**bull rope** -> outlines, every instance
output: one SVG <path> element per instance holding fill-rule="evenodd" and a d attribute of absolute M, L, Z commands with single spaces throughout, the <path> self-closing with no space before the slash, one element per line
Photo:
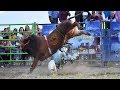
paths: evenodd
<path fill-rule="evenodd" d="M 46 35 L 44 35 L 46 43 L 47 44 L 49 53 L 52 55 L 52 52 L 48 43 L 48 41 Z"/>
<path fill-rule="evenodd" d="M 65 38 L 63 34 L 58 30 L 56 29 L 59 34 L 64 38 Z"/>

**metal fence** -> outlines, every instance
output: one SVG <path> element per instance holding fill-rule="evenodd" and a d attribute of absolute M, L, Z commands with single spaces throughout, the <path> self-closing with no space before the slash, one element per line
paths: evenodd
<path fill-rule="evenodd" d="M 19 55 L 26 54 L 28 53 L 24 53 L 21 51 L 19 49 L 18 46 L 8 45 L 10 46 L 5 45 L 1 45 L 3 46 L 0 46 L 0 49 L 4 49 L 2 48 L 7 49 L 8 49 L 8 52 L 4 52 L 5 50 L 2 52 L 1 50 L 0 55 L 0 62 L 16 62 L 29 61 L 33 61 L 31 60 L 13 60 L 12 57 L 14 55 Z M 11 29 L 11 27 L 16 26 L 16 27 L 28 25 L 31 25 L 32 27 L 31 31 L 17 32 L 19 31 L 13 33 L 31 33 L 35 34 L 36 27 L 36 23 L 31 23 L 33 24 L 0 24 L 0 27 L 8 27 L 9 28 L 9 32 L 2 32 L 1 30 L 1 37 L 3 33 L 4 34 L 9 34 L 10 38 L 9 36 L 9 39 L 0 39 L 0 41 L 14 41 L 12 40 L 17 41 L 18 40 L 19 42 L 20 39 L 12 39 L 11 36 L 13 32 Z M 1 56 L 7 57 L 7 55 L 9 59 L 3 59 L 3 57 Z M 14 48 L 15 49 L 19 50 L 17 52 L 14 52 Z"/>

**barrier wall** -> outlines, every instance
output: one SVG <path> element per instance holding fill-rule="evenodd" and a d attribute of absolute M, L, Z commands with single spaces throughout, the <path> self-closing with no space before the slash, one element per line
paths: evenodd
<path fill-rule="evenodd" d="M 120 61 L 120 46 L 119 48 L 120 44 L 120 23 L 118 22 L 109 22 L 110 24 L 110 28 L 109 29 L 105 27 L 103 28 L 102 29 L 101 34 L 102 40 L 101 38 L 102 46 L 102 60 L 105 61 Z"/>
<path fill-rule="evenodd" d="M 68 39 L 68 43 L 72 43 L 72 49 L 75 50 L 76 48 L 77 52 L 81 53 L 80 54 L 80 59 L 88 60 L 89 59 L 93 60 L 94 59 L 99 59 L 97 58 L 101 59 L 101 58 L 100 54 L 101 55 L 100 51 L 101 53 L 100 48 L 100 35 L 101 37 L 100 27 L 101 23 L 99 22 L 94 22 L 90 23 L 92 22 L 87 22 L 85 26 L 86 26 L 85 30 L 83 31 L 90 32 L 91 34 L 91 36 L 83 35 L 75 37 L 69 40 Z M 57 27 L 53 24 L 49 25 L 44 25 L 42 30 L 42 34 L 45 35 L 47 35 L 55 29 Z"/>
<path fill-rule="evenodd" d="M 120 22 L 112 22 L 110 25 L 111 30 L 110 31 L 110 60 L 115 61 L 120 61 Z"/>
<path fill-rule="evenodd" d="M 47 35 L 51 33 L 56 27 L 57 24 L 49 24 L 47 25 L 42 25 L 42 35 Z"/>
<path fill-rule="evenodd" d="M 88 44 L 88 59 L 93 60 L 99 60 L 97 59 L 101 60 L 101 46 L 100 48 L 101 45 L 100 40 L 101 42 L 100 38 L 101 40 L 101 22 L 97 21 L 93 22 L 86 22 L 86 26 L 84 31 L 91 33 L 91 36 L 84 36 L 89 38 L 87 39 L 89 40 L 85 40 L 85 38 L 82 39 L 82 44 L 86 45 L 85 44 L 85 42 L 87 46 Z"/>

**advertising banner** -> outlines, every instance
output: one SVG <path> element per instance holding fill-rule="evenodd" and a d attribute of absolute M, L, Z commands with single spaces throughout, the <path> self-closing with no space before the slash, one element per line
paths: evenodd
<path fill-rule="evenodd" d="M 101 29 L 100 22 L 101 21 L 95 21 L 91 22 L 86 22 L 86 29 L 85 27 L 86 31 L 88 31 L 94 34 L 94 36 L 100 36 L 101 32 L 100 34 L 100 27 Z"/>
<path fill-rule="evenodd" d="M 100 51 L 100 38 L 98 37 L 96 37 L 93 35 L 97 33 L 91 32 L 90 31 L 91 35 L 92 36 L 83 35 L 72 38 L 68 40 L 68 43 L 72 43 L 72 49 L 74 52 L 72 53 L 77 52 L 78 52 L 80 56 L 80 59 L 84 59 L 82 60 L 89 59 L 96 59 L 97 58 L 96 53 L 99 53 Z"/>
<path fill-rule="evenodd" d="M 110 44 L 111 45 L 110 52 L 110 57 L 112 61 L 120 61 L 120 22 L 111 22 L 110 26 L 111 30 Z"/>
<path fill-rule="evenodd" d="M 47 25 L 42 25 L 42 35 L 47 35 L 51 33 L 56 27 L 57 24 L 49 24 Z"/>

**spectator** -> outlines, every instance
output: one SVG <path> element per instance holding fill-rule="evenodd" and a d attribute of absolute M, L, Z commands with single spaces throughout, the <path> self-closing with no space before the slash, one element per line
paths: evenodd
<path fill-rule="evenodd" d="M 14 33 L 12 33 L 10 38 L 12 39 L 11 42 L 12 45 L 15 45 L 16 41 L 15 39 L 17 39 L 17 37 L 16 33 L 12 32 Z"/>
<path fill-rule="evenodd" d="M 83 13 L 82 15 L 83 11 L 75 11 L 75 17 L 76 15 L 75 20 L 80 23 L 83 22 Z M 83 24 L 79 24 L 82 26 L 83 28 Z M 79 16 L 76 16 L 77 15 Z"/>
<path fill-rule="evenodd" d="M 26 24 L 25 28 L 24 32 L 25 31 L 23 35 L 23 37 L 27 37 L 32 33 L 30 31 L 32 30 L 30 28 L 28 24 L 27 26 Z"/>
<path fill-rule="evenodd" d="M 75 11 L 75 15 L 76 17 L 75 17 L 75 20 L 80 23 L 80 25 L 83 27 L 83 22 L 88 21 L 88 19 L 91 15 L 89 11 Z M 83 15 L 84 14 L 84 12 L 87 12 L 87 15 Z M 77 15 L 77 16 L 76 15 Z"/>
<path fill-rule="evenodd" d="M 120 22 L 120 11 L 116 11 L 115 16 L 116 21 L 119 22 Z"/>
<path fill-rule="evenodd" d="M 29 25 L 26 25 L 25 27 L 25 31 L 30 31 L 30 29 Z"/>
<path fill-rule="evenodd" d="M 104 20 L 103 19 L 103 17 L 102 12 L 99 12 L 98 15 L 100 21 Z"/>
<path fill-rule="evenodd" d="M 14 28 L 13 32 L 17 37 L 17 28 Z"/>
<path fill-rule="evenodd" d="M 83 19 L 85 20 L 82 21 L 86 22 L 84 21 L 88 21 L 88 19 L 91 15 L 92 14 L 88 11 L 83 11 L 86 12 L 87 12 L 87 16 L 85 15 L 83 15 Z"/>
<path fill-rule="evenodd" d="M 108 16 L 108 20 L 113 21 L 115 20 L 115 15 L 114 11 L 111 11 L 110 15 Z"/>
<path fill-rule="evenodd" d="M 48 11 L 49 19 L 49 20 L 51 23 L 52 24 L 58 24 L 59 12 L 60 11 Z"/>
<path fill-rule="evenodd" d="M 109 18 L 107 17 L 110 16 L 111 12 L 112 11 L 103 11 L 104 15 L 105 15 L 105 19 Z"/>
<path fill-rule="evenodd" d="M 3 43 L 2 39 L 4 38 L 1 36 L 0 37 L 1 41 L 0 39 L 0 53 L 4 53 L 5 52 L 5 48 L 1 47 L 4 46 Z M 0 60 L 3 60 L 4 59 L 4 55 L 1 54 L 0 56 Z M 4 67 L 4 63 L 0 63 L 0 67 Z"/>
<path fill-rule="evenodd" d="M 12 46 L 17 46 L 18 44 L 18 40 L 14 40 L 19 38 L 17 37 L 16 33 L 14 33 L 11 35 L 11 39 L 13 39 L 11 42 Z M 19 53 L 19 49 L 16 47 L 15 47 L 11 49 L 12 53 Z M 13 60 L 15 60 L 19 58 L 19 55 L 17 54 L 13 54 L 12 57 Z"/>
<path fill-rule="evenodd" d="M 38 36 L 42 36 L 42 31 L 39 26 L 38 24 L 37 27 L 37 34 Z"/>
<path fill-rule="evenodd" d="M 4 31 L 3 35 L 3 39 L 9 39 L 9 35 L 11 34 L 7 33 L 10 31 L 6 28 L 4 28 L 4 29 L 3 33 Z"/>
<path fill-rule="evenodd" d="M 105 16 L 103 11 L 96 11 L 96 14 L 98 17 L 100 12 L 103 18 L 103 20 L 105 20 Z"/>
<path fill-rule="evenodd" d="M 6 41 L 3 41 L 3 46 L 10 46 L 11 44 L 12 43 L 8 40 L 4 40 Z M 3 60 L 10 60 L 10 54 L 6 54 L 4 55 L 3 56 Z M 5 49 L 4 53 L 10 53 L 10 48 L 5 47 Z M 8 65 L 9 63 L 8 62 L 4 62 L 4 66 Z M 3 37 L 3 39 L 9 39 L 9 36 L 5 36 L 7 37 Z"/>
<path fill-rule="evenodd" d="M 0 53 L 1 51 L 1 46 L 3 46 L 3 40 L 2 42 L 3 37 L 1 35 L 0 38 Z"/>
<path fill-rule="evenodd" d="M 88 21 L 92 21 L 99 20 L 99 18 L 96 14 L 95 11 L 92 11 L 92 15 L 89 17 Z"/>
<path fill-rule="evenodd" d="M 18 32 L 17 36 L 20 41 L 23 37 L 23 34 L 24 28 L 22 27 L 19 28 L 19 34 Z M 21 58 L 22 55 L 19 55 L 18 57 L 17 55 L 18 59 L 22 59 Z M 18 49 L 19 54 L 21 52 L 23 51 L 20 49 Z M 16 45 L 19 45 L 19 42 L 16 42 Z M 16 56 L 15 55 L 15 57 L 16 57 Z"/>
<path fill-rule="evenodd" d="M 67 17 L 71 15 L 69 11 L 59 11 L 59 21 L 61 22 L 67 19 Z"/>
<path fill-rule="evenodd" d="M 109 17 L 108 15 L 108 20 L 113 21 L 115 21 L 115 15 L 114 11 L 111 11 Z M 107 29 L 110 29 L 110 22 L 106 22 L 106 25 Z"/>
<path fill-rule="evenodd" d="M 19 33 L 17 35 L 19 39 L 22 39 L 23 38 L 23 34 L 24 28 L 22 27 L 19 28 Z"/>

